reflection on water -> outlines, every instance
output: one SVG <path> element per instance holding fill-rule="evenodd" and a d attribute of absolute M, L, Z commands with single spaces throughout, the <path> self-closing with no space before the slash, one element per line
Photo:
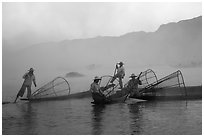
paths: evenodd
<path fill-rule="evenodd" d="M 15 104 L 7 104 L 2 106 L 2 133 L 5 135 L 9 134 L 18 135 L 25 134 L 30 135 L 34 134 L 61 135 L 78 135 L 82 134 L 87 135 L 128 135 L 132 134 L 137 135 L 189 135 L 196 134 L 194 135 L 202 134 L 202 100 L 188 101 L 187 106 L 186 105 L 186 101 L 167 101 L 143 102 L 131 104 L 119 103 L 101 106 L 91 104 L 92 98 L 81 98 L 83 99 L 78 99 L 59 101 L 53 101 L 33 103 L 23 102 Z"/>
<path fill-rule="evenodd" d="M 5 112 L 3 112 L 3 116 L 2 118 L 3 122 L 2 122 L 5 127 L 9 126 L 6 129 L 12 133 L 9 133 L 10 134 L 15 134 L 16 131 L 20 132 L 22 134 L 36 134 L 35 130 L 37 127 L 36 118 L 37 120 L 37 115 L 35 110 L 33 110 L 32 105 L 31 103 L 26 103 L 22 104 L 16 104 L 14 109 L 13 106 L 15 104 L 10 104 L 8 105 L 12 108 L 8 108 L 7 112 L 8 111 L 12 111 L 13 115 L 12 116 L 9 112 L 8 115 L 4 115 Z M 3 129 L 3 133 L 6 132 L 6 134 L 9 134 L 4 130 Z"/>
<path fill-rule="evenodd" d="M 24 134 L 35 134 L 36 123 L 35 119 L 37 118 L 36 112 L 34 110 L 33 112 L 32 105 L 32 104 L 28 102 L 28 103 L 23 104 L 21 105 L 17 105 L 18 108 L 21 114 L 18 116 L 22 116 L 18 119 L 19 121 L 17 122 L 22 123 L 23 123 L 23 126 L 19 126 L 20 129 L 19 130 L 25 131 Z"/>
<path fill-rule="evenodd" d="M 129 106 L 128 104 L 129 112 L 129 113 L 131 121 L 129 126 L 131 130 L 131 134 L 140 134 L 142 129 L 141 130 L 142 124 L 141 118 L 142 120 L 141 116 L 142 118 L 140 107 L 140 105 L 136 104 L 130 104 Z"/>
<path fill-rule="evenodd" d="M 102 131 L 103 127 L 102 123 L 104 116 L 103 116 L 105 109 L 105 105 L 93 105 L 92 116 L 92 129 L 93 127 L 92 132 L 93 135 L 98 135 L 102 134 Z"/>

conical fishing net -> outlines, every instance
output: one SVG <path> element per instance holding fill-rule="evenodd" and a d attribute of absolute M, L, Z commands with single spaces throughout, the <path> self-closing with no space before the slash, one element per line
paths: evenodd
<path fill-rule="evenodd" d="M 182 96 L 186 95 L 186 90 L 184 80 L 182 74 L 180 70 L 177 71 L 165 77 L 160 79 L 156 82 L 152 83 L 148 85 L 144 88 L 141 89 L 140 92 L 148 94 L 151 94 L 155 96 Z"/>
<path fill-rule="evenodd" d="M 154 83 L 158 81 L 157 78 L 157 77 L 154 71 L 150 69 L 147 70 L 143 72 L 142 73 L 140 76 L 139 80 L 141 81 L 142 85 L 139 85 L 139 89 L 141 89 L 149 85 L 150 84 Z"/>
<path fill-rule="evenodd" d="M 56 78 L 43 86 L 37 90 L 32 94 L 32 98 L 37 98 L 35 99 L 44 98 L 49 98 L 54 97 L 65 96 L 70 94 L 70 86 L 68 82 L 65 78 L 61 77 L 58 77 Z"/>
<path fill-rule="evenodd" d="M 119 83 L 118 79 L 114 79 L 116 80 L 112 83 L 114 84 L 110 83 L 110 82 L 113 77 L 108 75 L 104 75 L 106 76 L 102 76 L 101 79 L 100 83 L 99 83 L 104 95 L 107 96 L 109 96 L 115 93 L 116 89 L 117 91 L 119 87 Z"/>

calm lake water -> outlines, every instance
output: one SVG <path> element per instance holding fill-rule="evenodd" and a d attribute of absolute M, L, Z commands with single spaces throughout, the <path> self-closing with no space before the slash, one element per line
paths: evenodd
<path fill-rule="evenodd" d="M 92 98 L 88 97 L 89 98 L 74 99 L 55 101 L 36 102 L 32 103 L 20 101 L 15 104 L 8 104 L 2 105 L 2 134 L 5 135 L 9 134 L 16 135 L 24 134 L 29 135 L 29 134 L 40 135 L 46 134 L 49 135 L 59 135 L 63 134 L 72 135 L 89 135 L 94 134 L 101 135 L 99 134 L 108 135 L 116 134 L 123 135 L 137 134 L 154 135 L 191 135 L 193 134 L 198 135 L 202 135 L 202 100 L 180 101 L 153 101 L 140 102 L 128 101 L 125 103 L 119 103 L 102 106 L 98 106 L 91 104 Z"/>

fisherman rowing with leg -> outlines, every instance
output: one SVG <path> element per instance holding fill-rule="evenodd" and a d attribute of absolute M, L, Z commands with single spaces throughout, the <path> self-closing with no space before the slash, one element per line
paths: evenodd
<path fill-rule="evenodd" d="M 20 95 L 21 98 L 24 94 L 27 87 L 27 98 L 30 99 L 31 97 L 31 89 L 32 81 L 34 83 L 35 87 L 37 86 L 36 83 L 35 79 L 34 70 L 33 68 L 30 68 L 29 72 L 25 73 L 23 76 L 24 81 L 22 86 L 20 90 L 17 95 L 15 100 L 14 103 L 15 103 Z"/>
<path fill-rule="evenodd" d="M 123 66 L 125 64 L 122 62 L 120 62 L 116 64 L 116 67 L 117 73 L 115 74 L 110 82 L 111 83 L 113 83 L 116 78 L 120 79 L 119 80 L 119 84 L 121 89 L 123 88 L 122 78 L 123 79 L 125 75 L 125 70 Z"/>

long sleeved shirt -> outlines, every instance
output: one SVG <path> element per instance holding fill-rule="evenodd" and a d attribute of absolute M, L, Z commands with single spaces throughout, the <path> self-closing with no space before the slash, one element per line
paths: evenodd
<path fill-rule="evenodd" d="M 93 93 L 100 93 L 99 89 L 100 91 L 100 88 L 99 84 L 98 84 L 94 82 L 93 82 L 90 87 L 90 91 Z"/>
<path fill-rule="evenodd" d="M 117 74 L 123 77 L 125 76 L 125 70 L 123 66 L 119 67 L 117 70 Z"/>
<path fill-rule="evenodd" d="M 24 85 L 29 86 L 33 85 L 32 84 L 33 81 L 35 85 L 36 84 L 35 79 L 34 73 L 33 75 L 29 75 L 29 73 L 25 73 L 23 76 L 23 79 L 26 79 L 24 81 Z"/>
<path fill-rule="evenodd" d="M 138 89 L 138 85 L 141 85 L 142 84 L 140 80 L 138 79 L 131 79 L 130 81 L 129 79 L 128 86 L 127 87 L 132 90 L 137 90 Z"/>

